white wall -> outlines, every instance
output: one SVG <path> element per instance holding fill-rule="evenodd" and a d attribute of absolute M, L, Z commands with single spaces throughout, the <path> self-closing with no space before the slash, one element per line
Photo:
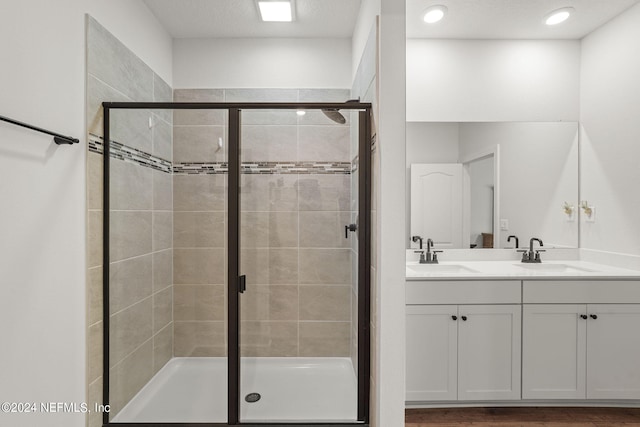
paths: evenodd
<path fill-rule="evenodd" d="M 410 89 L 407 94 L 407 121 L 577 121 L 579 112 L 580 41 L 476 40 L 439 40 L 409 39 L 407 43 L 407 85 Z"/>
<path fill-rule="evenodd" d="M 581 244 L 583 248 L 640 255 L 640 192 L 637 187 L 640 180 L 640 79 L 640 5 L 636 5 L 585 38 L 582 45 L 581 106 L 580 120 L 583 127 L 581 137 L 581 198 L 596 206 L 596 219 L 594 223 L 582 223 Z"/>
<path fill-rule="evenodd" d="M 171 82 L 171 53 L 168 38 L 141 1 L 123 0 L 98 1 L 74 0 L 23 0 L 0 2 L 0 38 L 4 41 L 1 55 L 0 80 L 0 114 L 73 136 L 82 140 L 79 145 L 57 147 L 49 137 L 0 122 L 0 331 L 3 349 L 0 353 L 0 395 L 3 401 L 28 402 L 85 402 L 85 331 L 85 273 L 86 225 L 85 168 L 86 148 L 84 108 L 85 100 L 85 12 L 91 13 Z M 67 427 L 82 426 L 86 423 L 84 414 L 10 414 L 0 413 L 0 424 L 15 427 L 41 425 Z"/>
<path fill-rule="evenodd" d="M 335 39 L 229 38 L 227 39 L 175 39 L 174 44 L 174 77 L 173 84 L 174 88 L 351 88 L 351 41 L 347 39 Z"/>
<path fill-rule="evenodd" d="M 514 234 L 518 236 L 522 245 L 533 237 L 541 238 L 547 246 L 578 247 L 578 228 L 576 222 L 567 222 L 567 218 L 562 209 L 565 200 L 577 207 L 578 199 L 578 123 L 559 123 L 465 123 L 460 125 L 460 157 L 464 158 L 483 149 L 492 149 L 498 143 L 500 147 L 499 167 L 500 171 L 499 218 L 509 220 L 509 229 L 500 232 L 500 241 L 494 240 L 494 247 L 511 247 L 506 241 L 507 235 Z"/>
<path fill-rule="evenodd" d="M 361 0 L 361 5 L 354 29 L 351 41 L 352 45 L 352 78 L 355 78 L 357 73 L 359 64 L 364 52 L 370 32 L 376 21 L 376 17 L 380 14 L 381 4 L 381 0 Z"/>
<path fill-rule="evenodd" d="M 379 225 L 378 266 L 377 276 L 378 290 L 378 341 L 379 346 L 378 401 L 377 425 L 383 427 L 404 427 L 405 370 L 405 245 L 404 240 L 405 216 L 402 210 L 405 205 L 405 195 L 400 189 L 405 188 L 405 171 L 406 82 L 406 52 L 402 47 L 406 40 L 405 21 L 405 2 L 396 0 L 382 0 L 379 37 L 378 100 L 379 109 L 378 144 L 380 164 L 378 214 Z"/>

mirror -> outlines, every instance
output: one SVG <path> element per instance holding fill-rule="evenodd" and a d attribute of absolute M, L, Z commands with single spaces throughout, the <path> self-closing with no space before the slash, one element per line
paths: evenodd
<path fill-rule="evenodd" d="M 537 237 L 544 241 L 545 247 L 568 248 L 578 247 L 578 122 L 407 122 L 408 219 L 407 248 L 418 246 L 410 240 L 415 235 L 432 239 L 436 248 L 515 248 L 516 240 L 508 236 L 518 236 L 520 247 L 526 247 L 530 238 Z"/>

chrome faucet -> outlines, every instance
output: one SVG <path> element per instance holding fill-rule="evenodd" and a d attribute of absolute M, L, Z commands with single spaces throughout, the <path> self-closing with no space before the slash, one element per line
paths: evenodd
<path fill-rule="evenodd" d="M 531 238 L 530 241 L 529 250 L 517 250 L 523 253 L 521 262 L 526 263 L 541 263 L 540 252 L 544 252 L 546 250 L 540 249 L 534 250 L 533 244 L 536 240 L 542 248 L 543 247 L 543 243 L 541 239 L 537 238 Z"/>
<path fill-rule="evenodd" d="M 419 262 L 422 264 L 437 264 L 438 262 L 437 254 L 443 251 L 432 251 L 433 243 L 432 239 L 428 238 L 426 241 L 427 247 L 426 254 L 424 250 L 414 251 L 421 253 Z M 421 246 L 422 249 L 422 244 Z M 422 239 L 421 242 L 422 243 Z"/>

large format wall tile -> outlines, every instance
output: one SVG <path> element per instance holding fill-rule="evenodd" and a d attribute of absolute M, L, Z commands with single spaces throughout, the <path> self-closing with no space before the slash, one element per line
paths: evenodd
<path fill-rule="evenodd" d="M 298 246 L 298 212 L 241 212 L 240 225 L 241 223 L 241 248 L 263 248 L 294 247 Z"/>
<path fill-rule="evenodd" d="M 347 162 L 351 161 L 350 154 L 350 128 L 347 126 L 299 126 L 298 153 L 298 161 L 317 161 L 334 162 L 338 161 Z"/>
<path fill-rule="evenodd" d="M 153 291 L 155 292 L 163 289 L 173 284 L 173 251 L 171 250 L 162 251 L 153 253 Z"/>
<path fill-rule="evenodd" d="M 173 91 L 171 87 L 159 76 L 155 73 L 153 73 L 153 101 L 158 102 L 172 102 L 173 98 Z M 173 115 L 172 110 L 168 109 L 160 109 L 158 110 L 154 110 L 155 115 L 156 114 L 169 124 L 173 123 Z"/>
<path fill-rule="evenodd" d="M 153 334 L 157 333 L 171 323 L 173 316 L 173 289 L 170 287 L 158 292 L 153 295 Z"/>
<path fill-rule="evenodd" d="M 87 53 L 88 57 L 87 62 L 88 73 L 95 76 L 107 84 L 123 93 L 132 100 L 141 101 L 153 101 L 153 71 L 139 58 L 103 27 L 93 18 L 89 18 L 87 41 L 88 39 Z"/>
<path fill-rule="evenodd" d="M 88 198 L 87 205 L 88 209 L 101 210 L 103 205 L 103 156 L 90 152 L 87 155 L 87 186 Z"/>
<path fill-rule="evenodd" d="M 90 326 L 99 321 L 103 320 L 103 269 L 101 266 L 88 269 L 88 325 Z"/>
<path fill-rule="evenodd" d="M 153 251 L 159 251 L 169 249 L 172 247 L 173 235 L 173 212 L 161 212 L 155 211 L 153 214 Z"/>
<path fill-rule="evenodd" d="M 287 320 L 292 321 L 298 321 L 298 286 L 290 285 L 256 285 L 249 288 L 249 290 L 240 296 L 241 304 L 241 316 L 242 320 L 253 320 L 260 321 L 264 320 L 281 321 Z"/>
<path fill-rule="evenodd" d="M 154 119 L 155 124 L 152 129 L 152 150 L 151 154 L 162 159 L 169 161 L 173 161 L 173 126 L 155 116 Z"/>
<path fill-rule="evenodd" d="M 94 210 L 88 212 L 88 267 L 90 268 L 100 266 L 103 264 L 103 242 L 102 238 L 103 230 L 103 211 L 92 211 Z"/>
<path fill-rule="evenodd" d="M 224 285 L 176 285 L 174 288 L 174 319 L 177 321 L 225 321 L 225 289 Z"/>
<path fill-rule="evenodd" d="M 298 284 L 298 249 L 280 249 L 268 248 L 266 249 L 241 249 L 241 271 L 245 274 L 248 285 L 257 284 Z"/>
<path fill-rule="evenodd" d="M 174 284 L 225 284 L 225 253 L 224 249 L 192 249 L 174 248 Z"/>
<path fill-rule="evenodd" d="M 110 163 L 110 206 L 112 210 L 151 210 L 153 203 L 153 193 L 152 186 L 153 170 L 127 161 L 113 159 Z"/>
<path fill-rule="evenodd" d="M 300 211 L 350 211 L 350 175 L 301 175 L 298 182 L 299 194 L 299 207 Z"/>
<path fill-rule="evenodd" d="M 158 372 L 173 356 L 173 328 L 171 323 L 153 337 L 153 362 L 154 374 Z"/>
<path fill-rule="evenodd" d="M 129 306 L 151 296 L 152 292 L 152 255 L 149 254 L 144 256 L 133 258 L 119 262 L 111 263 L 109 270 L 110 276 L 110 286 L 109 290 L 110 304 L 110 314 L 116 313 Z"/>
<path fill-rule="evenodd" d="M 173 130 L 173 161 L 179 163 L 188 163 L 221 162 L 226 160 L 226 143 L 225 128 L 222 126 L 175 126 Z M 223 140 L 223 146 L 219 148 L 219 139 Z"/>
<path fill-rule="evenodd" d="M 172 174 L 154 170 L 153 172 L 153 210 L 173 211 L 173 179 Z"/>
<path fill-rule="evenodd" d="M 147 254 L 152 251 L 152 212 L 128 211 L 113 211 L 110 215 L 110 260 L 113 262 L 132 257 Z"/>
<path fill-rule="evenodd" d="M 243 357 L 295 357 L 298 353 L 298 344 L 297 340 L 298 326 L 297 322 L 254 321 L 241 321 L 240 344 L 240 352 Z"/>
<path fill-rule="evenodd" d="M 149 127 L 149 119 L 152 113 L 148 110 L 128 109 L 112 109 L 110 120 L 110 140 L 115 141 L 119 143 L 147 153 L 151 153 L 153 149 L 152 139 L 153 131 Z"/>
<path fill-rule="evenodd" d="M 174 178 L 174 211 L 225 211 L 225 193 L 226 177 L 223 175 L 176 175 Z"/>
<path fill-rule="evenodd" d="M 88 330 L 88 340 L 87 344 L 88 348 L 88 366 L 87 379 L 90 384 L 102 375 L 103 367 L 103 324 L 101 321 L 90 326 Z"/>
<path fill-rule="evenodd" d="M 103 110 L 102 103 L 106 101 L 119 102 L 131 101 L 125 95 L 101 81 L 94 76 L 88 74 L 87 79 L 87 97 L 86 101 L 87 105 L 86 113 L 87 125 L 87 130 L 89 134 L 101 137 L 103 136 Z"/>
<path fill-rule="evenodd" d="M 110 381 L 110 396 L 114 398 L 109 402 L 112 404 L 111 413 L 116 414 L 120 411 L 151 378 L 153 374 L 153 344 L 151 340 L 148 340 L 116 366 L 112 367 L 110 370 L 111 383 Z"/>
<path fill-rule="evenodd" d="M 296 126 L 283 126 L 279 125 L 265 126 L 243 125 L 241 131 L 241 162 L 248 162 L 268 161 L 279 162 L 296 161 L 298 157 L 298 147 L 297 138 L 298 130 Z"/>
<path fill-rule="evenodd" d="M 300 286 L 300 309 L 299 320 L 334 321 L 351 321 L 351 288 L 348 286 L 310 286 Z"/>
<path fill-rule="evenodd" d="M 139 346 L 152 337 L 152 299 L 148 298 L 111 316 L 110 325 L 110 363 L 112 367 L 132 352 Z"/>
<path fill-rule="evenodd" d="M 300 322 L 300 346 L 299 355 L 303 357 L 348 357 L 350 354 L 350 322 Z"/>
<path fill-rule="evenodd" d="M 188 321 L 174 321 L 174 357 L 222 357 L 226 356 L 225 327 L 225 323 L 221 321 L 200 321 L 196 322 Z"/>
<path fill-rule="evenodd" d="M 174 247 L 179 248 L 198 248 L 202 247 L 217 248 L 225 248 L 225 230 L 226 225 L 224 212 L 176 212 L 174 215 Z"/>
<path fill-rule="evenodd" d="M 210 110 L 206 109 L 190 110 L 177 109 L 173 111 L 174 125 L 226 125 L 226 113 L 222 110 Z M 221 89 L 176 89 L 174 92 L 174 102 L 224 102 L 224 91 Z"/>
<path fill-rule="evenodd" d="M 300 284 L 351 284 L 351 249 L 300 249 Z"/>
<path fill-rule="evenodd" d="M 299 214 L 300 238 L 300 247 L 305 248 L 344 248 L 349 247 L 353 234 L 349 233 L 349 238 L 345 238 L 344 231 L 344 226 L 351 223 L 351 216 L 349 212 L 311 211 L 301 211 Z"/>
<path fill-rule="evenodd" d="M 296 211 L 298 206 L 298 175 L 242 174 L 241 179 L 240 199 L 241 207 L 241 211 Z"/>

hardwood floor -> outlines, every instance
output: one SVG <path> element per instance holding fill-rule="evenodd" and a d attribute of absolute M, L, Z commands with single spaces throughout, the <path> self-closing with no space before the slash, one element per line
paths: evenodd
<path fill-rule="evenodd" d="M 458 408 L 436 409 L 407 409 L 405 413 L 405 427 L 456 427 L 461 426 L 484 427 L 623 427 L 640 426 L 640 408 L 567 408 L 532 407 L 528 408 Z"/>

